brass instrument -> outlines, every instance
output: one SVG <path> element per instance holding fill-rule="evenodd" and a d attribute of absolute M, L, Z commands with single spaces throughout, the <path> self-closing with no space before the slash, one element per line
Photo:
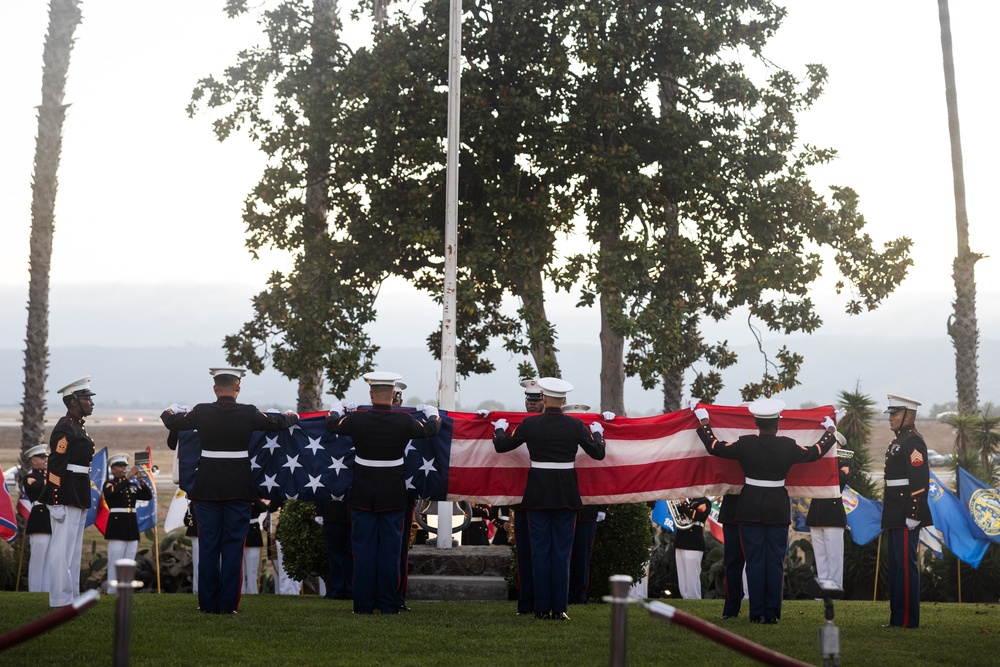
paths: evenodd
<path fill-rule="evenodd" d="M 837 457 L 843 459 L 852 459 L 856 453 L 852 450 L 842 448 L 837 448 Z"/>
<path fill-rule="evenodd" d="M 675 530 L 689 530 L 697 524 L 690 518 L 691 513 L 690 506 L 686 499 L 682 501 L 678 500 L 666 500 L 665 502 L 674 523 Z"/>

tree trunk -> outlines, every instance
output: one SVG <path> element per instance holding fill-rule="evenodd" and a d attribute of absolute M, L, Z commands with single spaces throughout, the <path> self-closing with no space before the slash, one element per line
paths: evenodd
<path fill-rule="evenodd" d="M 948 331 L 956 351 L 956 378 L 959 414 L 973 414 L 978 411 L 978 368 L 977 357 L 979 336 L 976 312 L 975 264 L 983 255 L 971 252 L 969 245 L 963 162 L 948 3 L 947 0 L 938 0 L 951 148 L 956 216 L 957 242 L 957 255 L 953 263 L 953 276 L 956 292 L 953 315 L 949 318 Z"/>
<path fill-rule="evenodd" d="M 300 414 L 323 411 L 323 398 L 324 373 L 323 369 L 318 369 L 311 373 L 304 374 L 299 377 L 298 391 L 297 410 Z"/>
<path fill-rule="evenodd" d="M 663 390 L 664 398 L 663 407 L 664 413 L 674 412 L 680 410 L 683 394 L 683 371 L 677 370 L 673 370 L 663 374 Z"/>
<path fill-rule="evenodd" d="M 539 377 L 560 377 L 560 370 L 556 355 L 557 351 L 554 342 L 554 329 L 546 316 L 544 290 L 541 269 L 527 272 L 518 294 L 521 299 L 531 354 L 536 366 Z"/>
<path fill-rule="evenodd" d="M 609 411 L 625 415 L 624 394 L 624 382 L 625 378 L 623 354 L 624 350 L 624 337 L 612 331 L 609 314 L 620 308 L 618 296 L 612 292 L 602 292 L 600 298 L 601 326 L 600 334 L 601 352 L 600 390 L 601 394 L 601 411 Z"/>
<path fill-rule="evenodd" d="M 38 124 L 32 188 L 32 223 L 30 236 L 28 313 L 25 344 L 25 391 L 22 406 L 22 464 L 27 464 L 23 451 L 44 441 L 45 396 L 48 362 L 48 312 L 49 284 L 54 226 L 54 210 L 57 191 L 57 174 L 61 153 L 63 124 L 67 107 L 63 102 L 74 33 L 82 18 L 79 0 L 50 0 L 49 24 L 43 52 L 42 100 L 38 110 Z"/>

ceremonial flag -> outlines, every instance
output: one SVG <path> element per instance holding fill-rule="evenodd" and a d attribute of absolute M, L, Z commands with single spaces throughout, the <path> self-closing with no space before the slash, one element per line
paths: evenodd
<path fill-rule="evenodd" d="M 0 492 L 0 536 L 10 544 L 14 541 L 18 533 L 17 523 L 12 500 L 7 484 L 6 476 L 3 480 L 2 494 Z M 0 468 L 0 475 L 4 474 L 2 468 Z"/>
<path fill-rule="evenodd" d="M 724 544 L 724 532 L 722 524 L 719 522 L 719 518 L 721 507 L 720 501 L 713 499 L 712 504 L 712 508 L 710 512 L 709 518 L 706 524 L 712 536 L 719 542 Z"/>
<path fill-rule="evenodd" d="M 671 532 L 675 532 L 675 527 L 672 515 L 669 511 L 666 501 L 662 500 L 657 500 L 651 512 L 651 519 L 652 523 L 665 529 Z"/>
<path fill-rule="evenodd" d="M 607 457 L 598 462 L 580 451 L 575 462 L 583 504 L 612 504 L 717 495 L 741 490 L 744 477 L 738 462 L 708 455 L 696 432 L 698 421 L 690 409 L 647 418 L 620 418 L 604 423 Z M 442 429 L 436 437 L 410 441 L 404 454 L 407 484 L 420 498 L 500 505 L 518 504 L 525 487 L 530 461 L 526 446 L 501 455 L 494 450 L 492 421 L 502 417 L 515 429 L 528 414 L 499 412 L 483 417 L 473 413 L 442 412 Z M 299 423 L 278 433 L 256 433 L 250 445 L 250 463 L 263 498 L 315 501 L 340 499 L 349 491 L 354 458 L 353 445 L 349 437 L 333 435 L 325 430 L 325 414 L 303 415 Z M 836 453 L 832 450 L 821 461 L 793 466 L 785 480 L 791 496 L 839 497 Z M 808 446 L 824 435 L 820 422 L 834 410 L 830 407 L 783 412 L 780 433 Z M 745 407 L 708 406 L 716 436 L 733 441 L 743 434 L 756 433 L 754 418 Z M 191 491 L 201 446 L 194 431 L 179 434 L 180 488 Z M 598 414 L 576 414 L 586 424 L 602 420 Z"/>
<path fill-rule="evenodd" d="M 188 505 L 188 500 L 185 492 L 181 489 L 177 489 L 172 499 L 164 521 L 164 532 L 170 532 L 176 529 L 184 526 L 184 518 Z"/>
<path fill-rule="evenodd" d="M 946 546 L 961 560 L 977 569 L 990 543 L 988 539 L 979 537 L 973 533 L 965 511 L 960 500 L 948 489 L 941 484 L 935 474 L 931 471 L 928 497 L 933 523 L 940 532 Z"/>
<path fill-rule="evenodd" d="M 941 533 L 934 527 L 925 527 L 920 530 L 919 541 L 932 552 L 935 557 L 939 559 L 943 559 L 943 541 L 941 537 Z"/>
<path fill-rule="evenodd" d="M 806 521 L 810 506 L 810 499 L 801 497 L 791 497 L 791 524 L 794 531 L 801 532 L 810 532 L 810 528 L 806 525 Z"/>
<path fill-rule="evenodd" d="M 149 467 L 143 466 L 146 476 L 146 480 L 152 492 L 152 500 L 137 500 L 135 509 L 138 526 L 138 530 L 141 532 L 152 529 L 157 523 L 157 493 L 156 486 Z"/>
<path fill-rule="evenodd" d="M 963 468 L 959 466 L 957 470 L 957 486 L 961 502 L 968 514 L 968 518 L 973 534 L 1000 544 L 1000 491 L 988 486 Z"/>
<path fill-rule="evenodd" d="M 845 508 L 846 516 L 852 539 L 856 544 L 863 545 L 867 544 L 879 536 L 882 532 L 881 523 L 882 504 L 859 495 L 849 486 L 845 486 L 842 495 L 842 501 Z"/>
<path fill-rule="evenodd" d="M 107 520 L 108 509 L 103 497 L 103 487 L 107 477 L 107 466 L 108 452 L 106 446 L 96 453 L 92 461 L 90 475 L 91 497 L 91 505 L 87 512 L 86 526 L 95 525 L 103 536 Z"/>
<path fill-rule="evenodd" d="M 32 503 L 27 496 L 23 487 L 20 490 L 17 506 L 18 512 L 25 521 L 29 519 L 32 507 Z"/>

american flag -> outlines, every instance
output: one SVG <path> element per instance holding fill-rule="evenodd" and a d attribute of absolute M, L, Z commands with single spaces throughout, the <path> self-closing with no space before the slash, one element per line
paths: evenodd
<path fill-rule="evenodd" d="M 587 424 L 602 421 L 608 456 L 599 462 L 580 451 L 576 463 L 583 504 L 606 504 L 718 495 L 741 490 L 744 479 L 739 463 L 708 455 L 696 433 L 698 422 L 691 409 L 645 418 L 617 418 L 609 423 L 596 414 L 574 414 Z M 514 429 L 529 414 L 517 412 L 494 412 L 485 417 L 472 413 L 442 412 L 442 429 L 434 438 L 413 440 L 407 445 L 405 459 L 407 484 L 420 498 L 504 505 L 519 503 L 526 482 L 530 461 L 526 447 L 498 455 L 492 446 L 493 421 L 504 417 Z M 350 488 L 354 454 L 351 438 L 326 432 L 323 414 L 303 415 L 298 424 L 278 433 L 256 433 L 249 448 L 251 466 L 262 498 L 316 501 L 344 498 Z M 839 497 L 836 451 L 832 449 L 821 461 L 793 466 L 786 479 L 789 495 L 819 498 Z M 823 435 L 822 418 L 833 415 L 832 405 L 820 408 L 783 411 L 778 434 L 791 437 L 804 446 L 813 444 Z M 704 406 L 709 410 L 715 435 L 726 441 L 757 430 L 746 407 Z M 181 432 L 178 445 L 181 489 L 191 491 L 201 449 L 195 431 Z"/>

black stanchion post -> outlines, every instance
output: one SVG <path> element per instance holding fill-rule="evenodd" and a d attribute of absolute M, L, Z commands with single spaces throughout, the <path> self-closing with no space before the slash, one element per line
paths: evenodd
<path fill-rule="evenodd" d="M 117 581 L 109 581 L 109 585 L 116 588 L 118 595 L 116 610 L 116 620 L 114 644 L 114 667 L 126 667 L 129 663 L 131 624 L 131 609 L 133 589 L 143 586 L 141 582 L 133 581 L 137 561 L 130 559 L 121 559 L 115 562 Z"/>
<path fill-rule="evenodd" d="M 604 599 L 612 604 L 611 667 L 625 667 L 626 661 L 627 609 L 629 603 L 628 592 L 633 582 L 632 578 L 626 575 L 614 575 L 609 578 L 612 595 Z"/>

